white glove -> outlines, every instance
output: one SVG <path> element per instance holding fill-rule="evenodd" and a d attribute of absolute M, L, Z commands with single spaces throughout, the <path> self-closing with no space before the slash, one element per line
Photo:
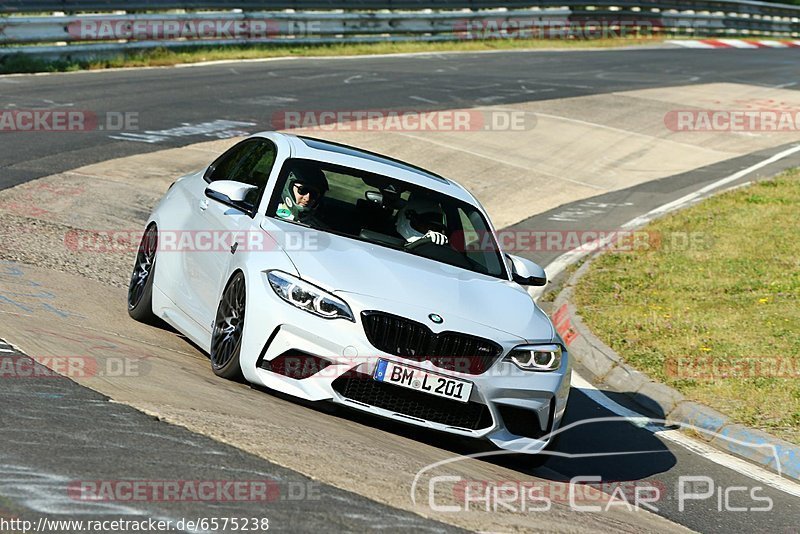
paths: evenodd
<path fill-rule="evenodd" d="M 448 243 L 448 239 L 447 236 L 441 233 L 430 230 L 423 236 L 430 239 L 434 244 L 439 245 L 444 245 Z"/>

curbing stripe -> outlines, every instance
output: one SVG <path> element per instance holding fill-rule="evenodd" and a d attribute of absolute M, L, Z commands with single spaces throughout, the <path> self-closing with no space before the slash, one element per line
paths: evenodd
<path fill-rule="evenodd" d="M 664 384 L 655 381 L 651 381 L 643 384 L 632 396 L 633 400 L 638 404 L 646 408 L 649 412 L 658 414 L 659 418 L 665 418 L 674 412 L 677 406 L 687 399 L 676 390 Z"/>
<path fill-rule="evenodd" d="M 691 39 L 685 40 L 668 40 L 666 43 L 692 49 L 752 49 L 777 48 L 795 48 L 800 47 L 800 41 L 795 40 L 791 41 L 740 39 L 701 39 L 699 40 Z"/>
<path fill-rule="evenodd" d="M 735 48 L 749 49 L 762 48 L 762 47 L 753 43 L 752 42 L 738 39 L 719 39 L 719 42 L 730 47 Z"/>
<path fill-rule="evenodd" d="M 707 406 L 691 401 L 686 401 L 679 404 L 670 415 L 670 419 L 679 422 L 687 423 L 700 428 L 706 429 L 715 434 L 727 424 L 728 420 L 726 416 Z M 702 433 L 698 436 L 705 441 L 711 441 L 713 436 Z"/>
<path fill-rule="evenodd" d="M 767 47 L 778 48 L 785 48 L 789 46 L 788 44 L 780 41 L 770 40 L 761 40 L 756 42 L 762 45 Z"/>
<path fill-rule="evenodd" d="M 699 40 L 669 40 L 665 43 L 676 45 L 686 48 L 701 49 L 711 49 L 716 48 L 715 46 L 704 42 Z"/>
<path fill-rule="evenodd" d="M 729 424 L 722 428 L 711 442 L 714 445 L 733 454 L 766 466 L 796 480 L 800 480 L 800 447 L 776 438 L 762 431 L 751 429 L 739 424 Z M 741 444 L 744 443 L 756 443 L 766 445 L 758 448 Z M 776 465 L 775 459 L 776 455 L 781 465 Z"/>
<path fill-rule="evenodd" d="M 733 48 L 733 45 L 727 43 L 719 40 L 711 39 L 707 39 L 699 41 L 710 46 L 715 49 L 726 48 Z"/>

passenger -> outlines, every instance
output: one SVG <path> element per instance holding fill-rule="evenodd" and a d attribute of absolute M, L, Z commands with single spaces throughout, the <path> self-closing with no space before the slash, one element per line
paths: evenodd
<path fill-rule="evenodd" d="M 444 221 L 444 215 L 438 202 L 429 198 L 412 195 L 404 206 L 398 211 L 396 223 L 396 231 L 410 244 L 427 237 L 436 245 L 444 245 L 448 243 L 448 238 L 443 232 L 445 228 Z"/>

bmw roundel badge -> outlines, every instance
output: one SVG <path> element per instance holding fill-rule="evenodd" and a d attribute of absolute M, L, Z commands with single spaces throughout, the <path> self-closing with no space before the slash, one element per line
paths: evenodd
<path fill-rule="evenodd" d="M 431 321 L 436 324 L 440 324 L 443 323 L 443 319 L 440 315 L 431 313 L 428 317 Z"/>

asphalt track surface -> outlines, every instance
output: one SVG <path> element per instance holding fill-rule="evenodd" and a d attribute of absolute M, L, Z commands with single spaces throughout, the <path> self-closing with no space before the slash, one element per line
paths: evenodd
<path fill-rule="evenodd" d="M 47 380 L 36 377 L 5 380 L 0 394 L 3 450 L 0 454 L 0 516 L 17 517 L 37 523 L 40 517 L 101 521 L 113 519 L 140 520 L 151 518 L 171 522 L 177 531 L 199 531 L 203 529 L 179 528 L 181 519 L 242 518 L 260 525 L 263 518 L 269 519 L 269 531 L 300 532 L 359 532 L 378 528 L 425 532 L 463 532 L 458 528 L 422 518 L 418 515 L 379 504 L 367 498 L 320 483 L 232 447 L 173 425 L 168 425 L 125 405 L 108 402 L 107 398 L 64 377 L 53 376 Z M 192 481 L 191 487 L 201 491 L 203 482 L 234 481 L 243 493 L 235 495 L 236 486 L 219 487 L 219 496 L 230 501 L 217 504 L 193 500 L 159 502 L 159 489 L 152 493 L 155 499 L 146 501 L 96 502 L 79 498 L 80 484 L 90 481 L 129 480 L 134 472 L 138 481 Z M 48 372 L 20 352 L 0 353 L 2 361 L 29 360 L 25 365 L 37 365 L 40 376 Z M 58 532 L 80 532 L 69 528 Z"/>
<path fill-rule="evenodd" d="M 708 51 L 661 49 L 651 50 L 433 55 L 385 58 L 307 59 L 194 67 L 0 78 L 0 103 L 3 107 L 69 109 L 138 113 L 139 130 L 158 131 L 220 119 L 256 124 L 242 129 L 251 132 L 269 128 L 272 114 L 290 107 L 310 109 L 420 109 L 421 100 L 409 100 L 410 94 L 436 103 L 425 108 L 459 108 L 699 83 L 732 82 L 791 88 L 800 76 L 797 52 L 790 50 L 738 50 Z M 306 481 L 304 477 L 215 442 L 156 421 L 129 408 L 101 402 L 101 396 L 66 380 L 54 379 L 51 384 L 5 386 L 1 392 L 3 441 L 0 509 L 23 517 L 41 515 L 21 480 L 51 476 L 57 485 L 73 479 L 176 478 L 203 480 L 222 478 L 224 473 L 259 474 L 293 482 Z M 795 532 L 800 516 L 800 500 L 712 462 L 626 422 L 581 425 L 563 435 L 558 450 L 569 453 L 605 452 L 626 453 L 609 462 L 600 458 L 551 458 L 535 469 L 524 459 L 503 456 L 493 460 L 527 474 L 546 470 L 565 480 L 577 475 L 601 475 L 605 481 L 655 480 L 674 490 L 680 476 L 710 476 L 718 488 L 762 486 L 759 495 L 773 499 L 771 512 L 721 511 L 717 499 L 693 503 L 680 512 L 673 490 L 658 505 L 660 515 L 701 532 Z M 105 130 L 80 133 L 2 133 L 1 188 L 112 158 L 208 140 L 203 135 L 167 136 L 153 144 L 111 139 Z M 511 227 L 526 230 L 610 228 L 781 151 L 777 148 L 590 199 L 608 207 L 595 214 L 581 208 L 581 201 L 531 218 Z M 322 486 L 320 502 L 286 501 L 266 509 L 276 528 L 361 530 L 383 526 L 436 530 L 450 527 L 372 503 L 365 498 Z M 565 423 L 614 415 L 577 390 L 573 390 Z M 172 508 L 146 514 L 163 516 L 229 516 L 250 511 L 245 504 L 215 505 L 214 512 Z M 422 432 L 419 439 L 459 453 L 471 452 L 469 448 Z M 800 163 L 796 156 L 742 178 L 741 183 Z M 761 504 L 735 492 L 729 505 L 747 507 Z M 553 220 L 565 210 L 585 213 L 573 223 Z M 394 424 L 381 424 L 385 431 L 411 435 L 417 432 Z M 533 254 L 532 258 L 546 265 L 557 253 Z M 613 400 L 629 406 L 625 396 L 608 393 Z M 65 447 L 56 455 L 47 453 L 55 442 Z M 83 512 L 74 509 L 62 517 L 79 517 Z M 1 334 L 13 341 L 12 331 Z"/>
<path fill-rule="evenodd" d="M 42 108 L 85 110 L 96 114 L 137 112 L 139 131 L 159 131 L 221 119 L 257 123 L 249 131 L 270 129 L 273 113 L 286 110 L 447 109 L 581 96 L 648 88 L 719 82 L 729 82 L 780 87 L 797 81 L 798 59 L 795 50 L 743 50 L 703 51 L 680 49 L 653 49 L 624 51 L 552 52 L 440 55 L 382 58 L 302 59 L 176 68 L 11 77 L 0 77 L 0 106 L 7 108 L 12 103 L 17 109 Z M 3 133 L 0 188 L 113 158 L 207 140 L 202 136 L 168 137 L 154 145 L 110 139 L 107 130 L 41 136 L 31 132 Z"/>

